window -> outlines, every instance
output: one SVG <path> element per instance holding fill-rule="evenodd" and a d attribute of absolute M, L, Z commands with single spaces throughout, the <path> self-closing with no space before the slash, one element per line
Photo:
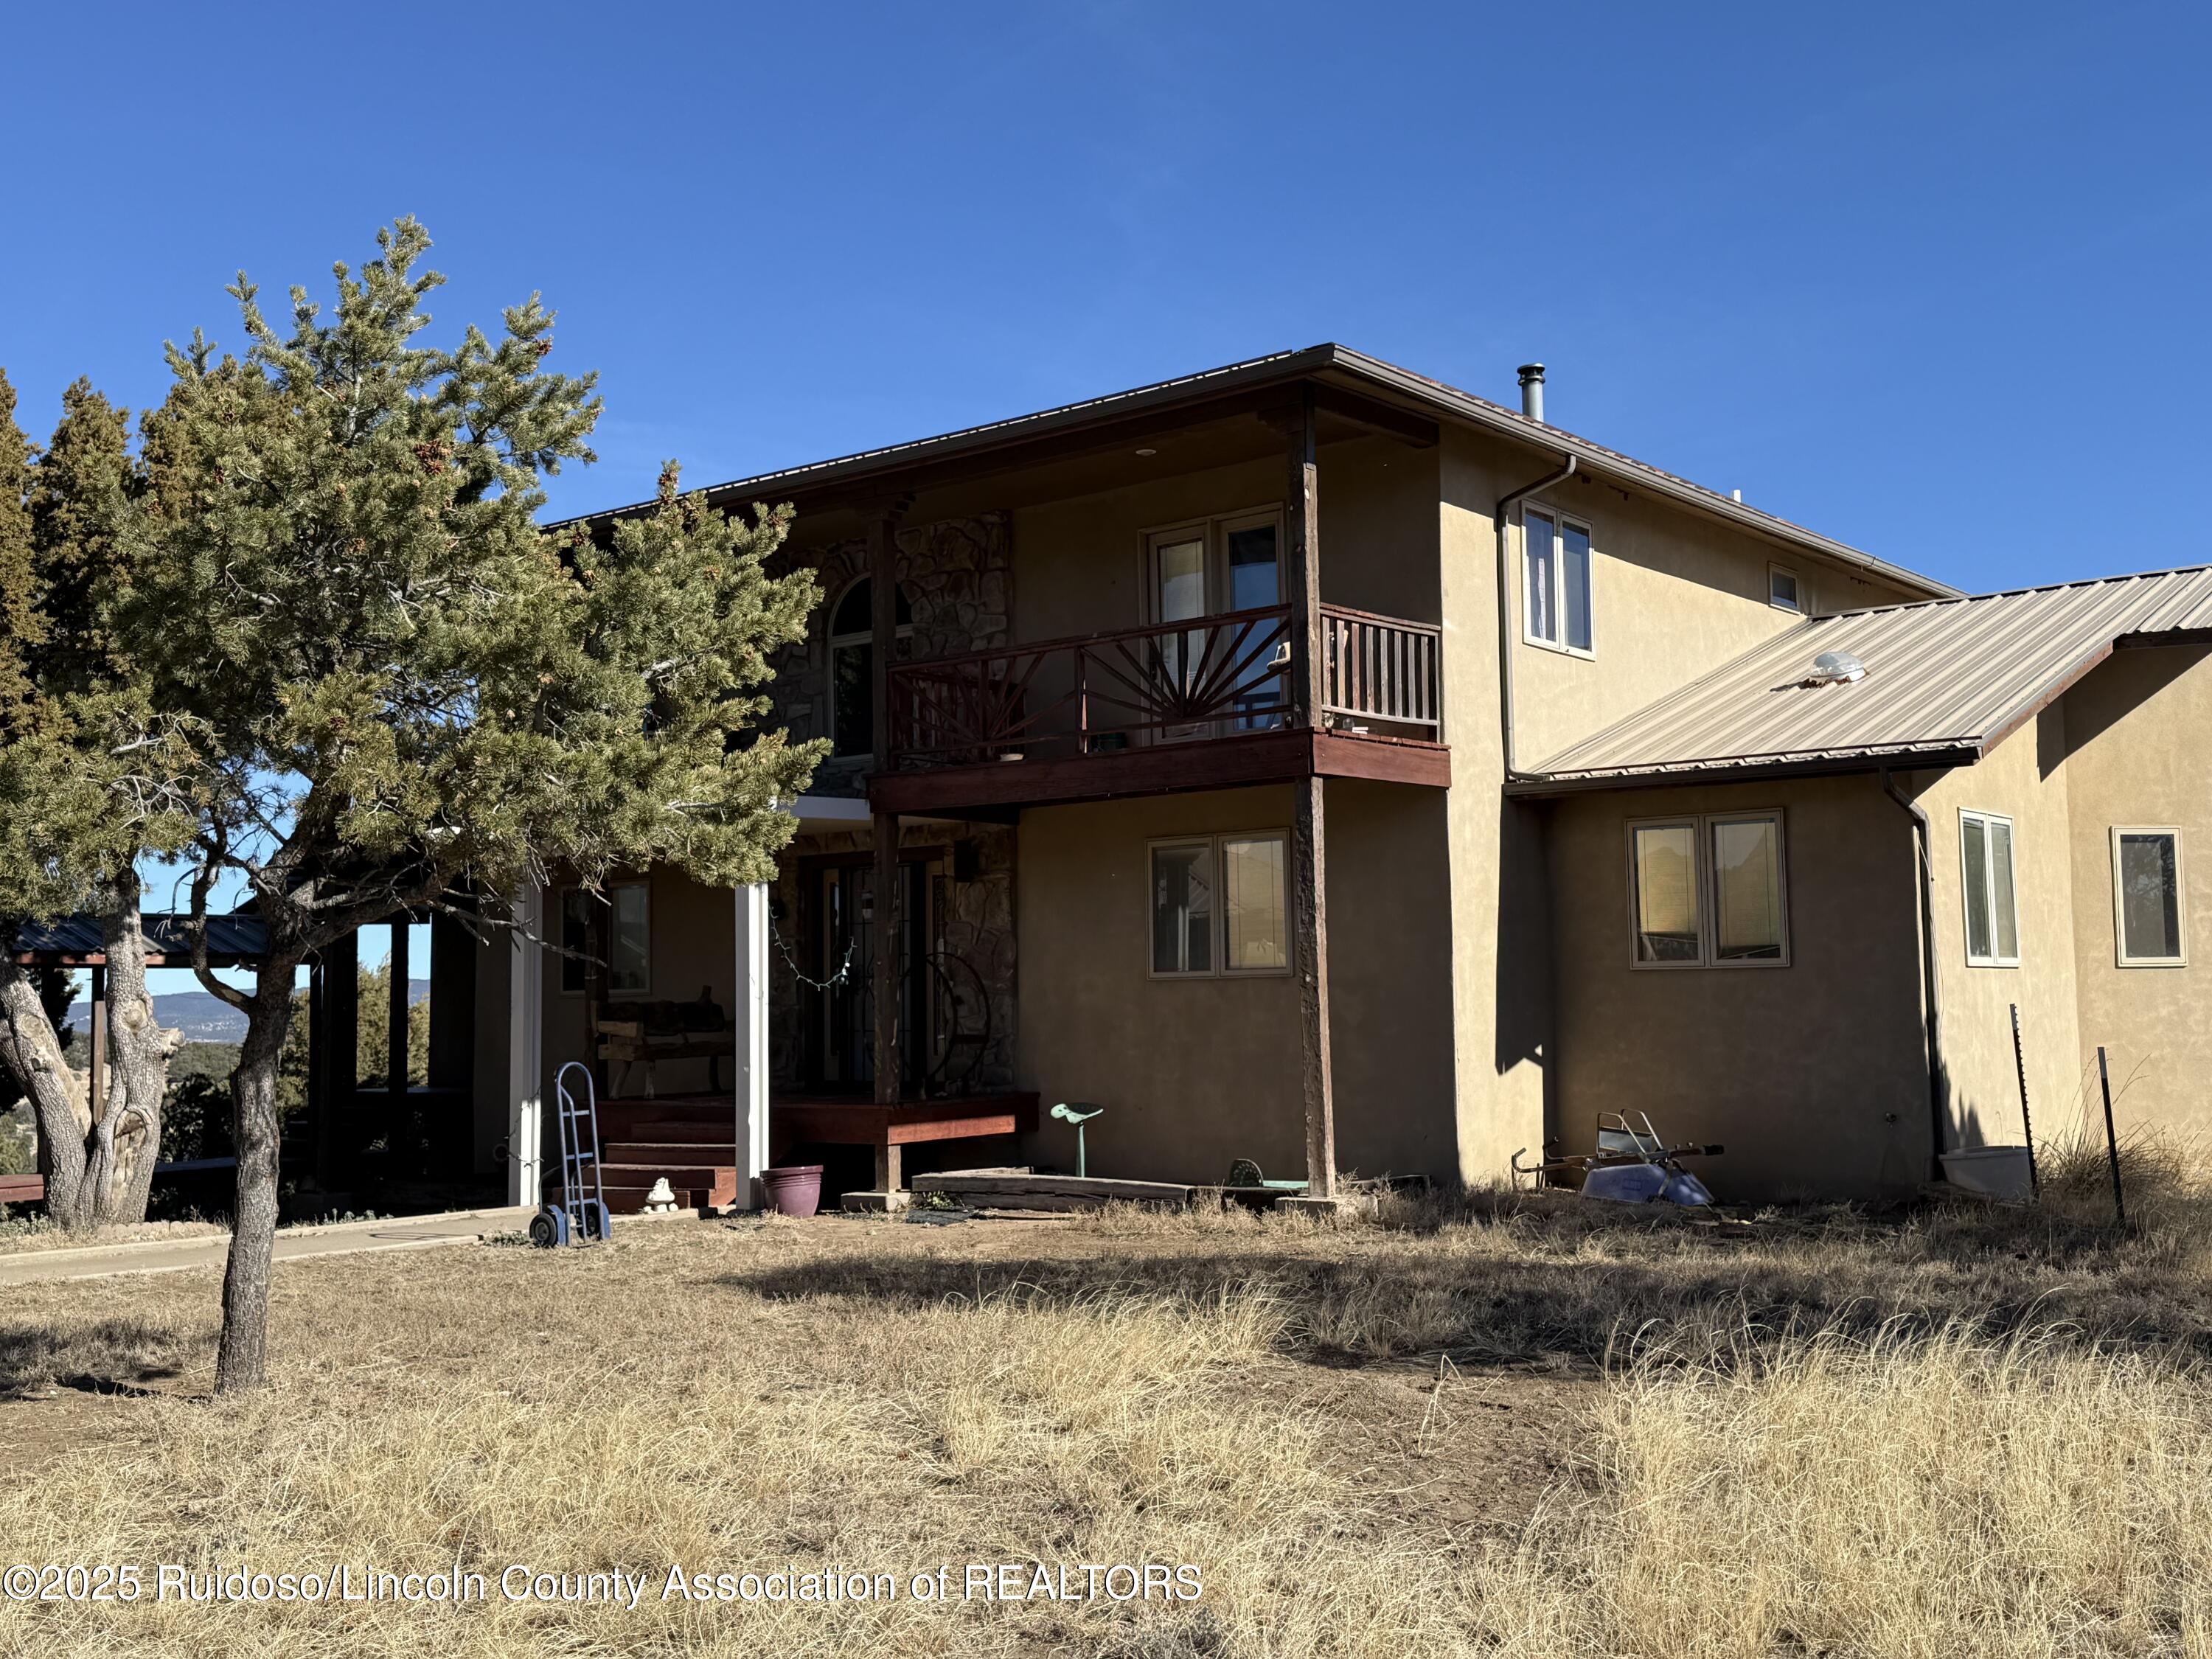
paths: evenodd
<path fill-rule="evenodd" d="M 645 996 L 651 989 L 650 896 L 648 886 L 641 881 L 613 885 L 609 890 L 611 914 L 609 989 L 611 995 L 634 997 Z"/>
<path fill-rule="evenodd" d="M 1778 811 L 1633 823 L 1629 826 L 1632 966 L 1651 968 L 1788 965 L 1787 921 L 1781 814 Z"/>
<path fill-rule="evenodd" d="M 2177 828 L 2113 828 L 2112 832 L 2116 938 L 2119 966 L 2181 966 L 2186 963 L 2182 897 L 2183 884 L 2180 832 Z"/>
<path fill-rule="evenodd" d="M 591 949 L 590 908 L 592 896 L 583 888 L 571 887 L 560 891 L 558 945 L 564 953 L 560 959 L 560 989 L 562 994 L 580 994 L 586 989 L 589 953 Z"/>
<path fill-rule="evenodd" d="M 1154 532 L 1149 537 L 1152 620 L 1163 623 L 1196 621 L 1211 615 L 1274 607 L 1283 602 L 1281 572 L 1282 519 L 1279 510 L 1267 508 Z M 1261 730 L 1281 726 L 1287 688 L 1276 661 L 1255 660 L 1243 665 L 1229 702 L 1239 711 L 1227 722 L 1230 731 Z M 1214 665 L 1228 639 L 1212 640 L 1206 629 L 1197 629 L 1163 641 L 1163 668 L 1175 680 L 1202 675 Z"/>
<path fill-rule="evenodd" d="M 1546 508 L 1524 508 L 1522 523 L 1524 635 L 1528 641 L 1586 656 L 1593 652 L 1591 608 L 1591 541 L 1588 526 Z"/>
<path fill-rule="evenodd" d="M 830 627 L 830 731 L 835 757 L 868 757 L 873 751 L 872 659 L 873 647 L 871 578 L 861 577 L 848 586 L 833 611 Z M 902 587 L 896 595 L 896 638 L 910 639 L 914 622 L 908 600 Z"/>
<path fill-rule="evenodd" d="M 1283 831 L 1245 832 L 1156 844 L 1151 849 L 1152 973 L 1163 977 L 1279 973 L 1288 969 L 1287 836 Z"/>
<path fill-rule="evenodd" d="M 1980 811 L 1961 811 L 1962 882 L 1968 963 L 1978 966 L 2019 966 L 2015 884 L 2014 825 L 2008 818 Z"/>
<path fill-rule="evenodd" d="M 1802 615 L 1807 608 L 1799 578 L 1795 570 L 1771 563 L 1768 569 L 1771 605 L 1777 608 Z"/>

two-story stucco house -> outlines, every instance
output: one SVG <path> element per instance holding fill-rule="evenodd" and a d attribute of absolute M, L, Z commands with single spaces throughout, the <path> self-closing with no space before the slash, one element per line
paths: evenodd
<path fill-rule="evenodd" d="M 553 889 L 538 902 L 592 966 L 514 944 L 475 969 L 477 1158 L 505 1164 L 517 1199 L 537 1196 L 556 1067 L 595 1060 L 611 1091 L 607 1179 L 619 1208 L 661 1176 L 691 1202 L 743 1202 L 760 1168 L 824 1146 L 874 1146 L 874 1188 L 895 1193 L 915 1167 L 1018 1162 L 1073 1167 L 1073 1133 L 1038 1102 L 1104 1106 L 1085 1133 L 1094 1175 L 1218 1181 L 1238 1158 L 1328 1194 L 1343 1171 L 1499 1182 L 1517 1149 L 1587 1150 L 1597 1112 L 1646 1109 L 1668 1133 L 1727 1145 L 1711 1182 L 1726 1197 L 1908 1194 L 1937 1176 L 1938 1150 L 2020 1136 L 2010 1009 L 2018 1006 L 2039 1132 L 2063 1128 L 2097 1044 L 2129 1075 L 2125 1120 L 2192 1127 L 2206 1111 L 2193 934 L 2210 903 L 2191 844 L 2211 827 L 2212 574 L 2183 572 L 1977 599 L 1547 425 L 1534 369 L 1519 412 L 1330 344 L 714 489 L 716 506 L 796 505 L 789 558 L 816 568 L 825 596 L 812 636 L 780 665 L 776 715 L 797 735 L 833 740 L 773 890 L 714 893 L 651 869 L 596 897 Z"/>

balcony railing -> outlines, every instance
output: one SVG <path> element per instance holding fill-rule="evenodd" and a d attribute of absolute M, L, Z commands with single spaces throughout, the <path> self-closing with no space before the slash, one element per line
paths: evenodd
<path fill-rule="evenodd" d="M 1260 732 L 1291 726 L 1289 606 L 1278 605 L 894 666 L 890 673 L 894 766 L 974 763 L 1006 758 L 1117 752 L 1146 744 Z M 1325 605 L 1322 608 L 1323 718 L 1340 728 L 1372 721 L 1433 738 L 1440 731 L 1438 629 Z"/>

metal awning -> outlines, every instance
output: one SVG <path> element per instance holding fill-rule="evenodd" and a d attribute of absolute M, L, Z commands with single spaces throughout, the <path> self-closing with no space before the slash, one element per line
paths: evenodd
<path fill-rule="evenodd" d="M 1548 759 L 1515 793 L 1539 794 L 1612 784 L 1972 763 L 2124 645 L 2212 641 L 2212 568 L 2197 567 L 1960 599 L 1916 603 L 1809 619 Z M 1864 678 L 1842 684 L 1816 677 L 1814 659 L 1826 653 L 1847 653 L 1864 665 Z"/>

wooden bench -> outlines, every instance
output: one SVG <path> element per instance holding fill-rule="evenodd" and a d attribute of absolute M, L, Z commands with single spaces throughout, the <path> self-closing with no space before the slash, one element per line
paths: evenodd
<path fill-rule="evenodd" d="M 0 1203 L 8 1205 L 41 1202 L 45 1197 L 44 1178 L 37 1175 L 23 1176 L 0 1176 Z"/>

